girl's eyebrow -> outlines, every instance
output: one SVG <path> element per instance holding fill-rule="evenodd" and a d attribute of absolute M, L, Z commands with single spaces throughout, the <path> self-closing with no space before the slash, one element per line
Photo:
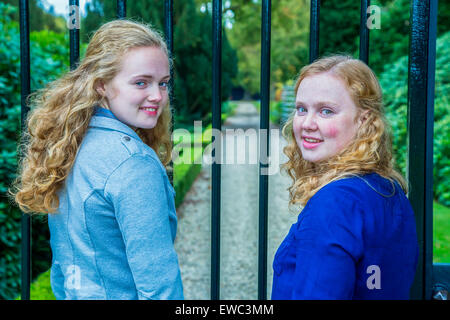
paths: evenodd
<path fill-rule="evenodd" d="M 148 78 L 152 79 L 155 78 L 151 75 L 147 74 L 142 74 L 138 75 L 132 76 L 133 80 L 135 78 Z M 170 75 L 165 75 L 167 76 L 162 77 L 162 79 L 170 78 Z"/>
<path fill-rule="evenodd" d="M 320 105 L 318 106 L 322 105 L 324 105 L 339 106 L 335 103 L 330 101 L 319 101 L 314 103 L 315 106 Z M 296 106 L 303 105 L 308 105 L 308 104 L 302 101 L 295 102 Z"/>

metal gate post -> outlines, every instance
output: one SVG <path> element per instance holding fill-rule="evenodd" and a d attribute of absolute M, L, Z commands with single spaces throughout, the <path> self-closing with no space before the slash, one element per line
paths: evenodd
<path fill-rule="evenodd" d="M 310 63 L 317 59 L 319 51 L 319 26 L 320 4 L 320 0 L 310 0 L 310 37 L 309 60 L 309 64 Z"/>
<path fill-rule="evenodd" d="M 124 19 L 126 16 L 126 0 L 117 0 L 117 7 L 116 9 L 117 13 L 117 18 L 120 19 Z"/>
<path fill-rule="evenodd" d="M 222 155 L 221 150 L 221 137 L 218 137 L 219 141 L 215 141 L 217 137 L 213 135 L 212 140 L 215 147 L 212 151 L 212 156 L 213 160 L 212 167 L 212 198 L 211 237 L 211 300 L 219 300 L 220 296 L 220 215 L 221 193 L 221 160 Z M 222 48 L 222 0 L 213 0 L 213 26 L 212 35 L 213 39 L 212 58 L 212 126 L 213 130 L 221 130 L 221 78 Z"/>
<path fill-rule="evenodd" d="M 368 15 L 367 10 L 370 5 L 370 0 L 361 0 L 360 26 L 360 38 L 359 55 L 359 59 L 363 61 L 368 65 L 369 63 L 369 29 L 367 26 L 367 21 Z"/>
<path fill-rule="evenodd" d="M 80 39 L 79 36 L 79 30 L 77 27 L 73 27 L 69 30 L 70 44 L 70 69 L 73 70 L 76 68 L 79 62 L 79 55 L 80 57 L 79 48 Z M 75 5 L 78 9 L 79 7 L 79 0 L 69 0 L 69 8 Z M 74 17 L 77 22 L 75 25 L 79 25 L 80 21 L 79 10 L 75 12 L 75 15 L 79 15 Z"/>
<path fill-rule="evenodd" d="M 419 261 L 415 279 L 411 294 L 411 299 L 430 299 L 432 294 L 432 267 L 433 239 L 432 235 L 433 193 L 433 129 L 436 41 L 437 0 L 411 0 L 411 6 L 410 23 L 411 27 L 410 36 L 410 48 L 408 82 L 408 126 L 407 130 L 409 138 L 408 149 L 408 166 L 407 173 L 411 188 L 409 198 L 415 213 L 419 246 Z"/>
<path fill-rule="evenodd" d="M 267 248 L 268 218 L 268 182 L 269 136 L 270 124 L 269 120 L 270 110 L 270 59 L 271 37 L 271 0 L 262 0 L 262 7 L 261 46 L 261 82 L 260 86 L 261 96 L 260 129 L 260 155 L 259 190 L 259 237 L 258 260 L 258 300 L 267 300 Z"/>
<path fill-rule="evenodd" d="M 20 18 L 20 50 L 21 84 L 21 132 L 26 129 L 26 120 L 29 109 L 26 102 L 26 99 L 30 93 L 30 55 L 29 32 L 29 5 L 28 0 L 20 0 L 19 4 Z M 21 221 L 21 300 L 30 300 L 31 265 L 31 216 L 22 212 Z M 22 150 L 19 155 L 19 157 L 23 157 Z"/>

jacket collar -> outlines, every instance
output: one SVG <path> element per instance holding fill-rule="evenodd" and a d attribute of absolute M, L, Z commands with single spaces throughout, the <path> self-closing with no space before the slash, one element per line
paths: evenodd
<path fill-rule="evenodd" d="M 127 125 L 117 119 L 98 115 L 94 114 L 90 121 L 89 127 L 93 127 L 112 130 L 117 131 L 123 133 L 140 141 L 141 141 L 140 137 L 138 136 L 136 132 Z"/>

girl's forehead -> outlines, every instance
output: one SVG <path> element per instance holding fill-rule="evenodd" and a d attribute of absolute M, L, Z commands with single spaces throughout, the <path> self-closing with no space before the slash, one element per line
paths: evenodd
<path fill-rule="evenodd" d="M 154 76 L 156 75 L 159 76 L 163 74 L 169 74 L 169 65 L 167 56 L 165 52 L 161 49 L 157 47 L 142 47 L 138 48 L 134 48 L 128 51 L 124 56 L 122 60 L 122 67 L 120 73 L 130 76 L 144 74 L 148 74 Z"/>
<path fill-rule="evenodd" d="M 313 75 L 305 77 L 301 82 L 298 88 L 296 99 L 298 101 L 308 100 L 309 101 L 314 101 L 326 98 L 330 100 L 334 100 L 336 102 L 344 98 L 349 98 L 349 92 L 345 85 L 343 81 L 337 77 L 326 73 L 320 73 L 322 74 Z"/>

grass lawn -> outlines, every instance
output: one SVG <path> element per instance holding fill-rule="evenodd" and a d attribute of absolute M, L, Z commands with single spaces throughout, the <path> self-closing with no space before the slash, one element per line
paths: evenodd
<path fill-rule="evenodd" d="M 434 212 L 433 221 L 433 263 L 450 263 L 450 208 L 435 202 L 433 208 L 433 214 Z"/>

